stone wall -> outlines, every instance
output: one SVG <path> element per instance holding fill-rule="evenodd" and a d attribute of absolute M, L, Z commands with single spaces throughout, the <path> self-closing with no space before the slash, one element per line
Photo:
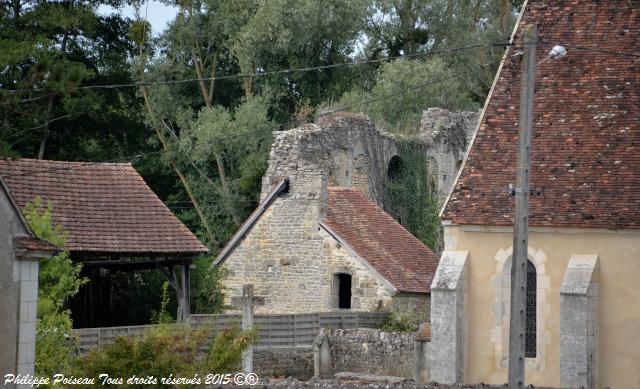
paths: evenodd
<path fill-rule="evenodd" d="M 39 262 L 33 258 L 22 257 L 25 253 L 16 252 L 15 237 L 27 237 L 28 233 L 23 224 L 7 193 L 4 189 L 4 184 L 0 183 L 0 313 L 0 377 L 11 374 L 33 375 L 34 370 L 36 333 L 35 333 L 37 302 Z M 6 387 L 27 387 L 27 385 L 16 385 L 12 383 Z"/>
<path fill-rule="evenodd" d="M 400 316 L 415 318 L 420 323 L 426 322 L 430 321 L 430 302 L 431 300 L 430 295 L 413 293 L 398 293 L 393 296 L 392 301 L 389 307 L 392 310 Z"/>
<path fill-rule="evenodd" d="M 354 253 L 344 247 L 320 226 L 319 221 L 326 212 L 327 185 L 357 187 L 375 201 L 381 202 L 387 162 L 398 152 L 395 140 L 388 135 L 379 133 L 367 118 L 346 114 L 325 119 L 317 124 L 310 124 L 288 131 L 276 133 L 270 156 L 268 169 L 263 178 L 262 200 L 282 178 L 289 178 L 289 190 L 278 197 L 259 219 L 246 236 L 225 261 L 223 265 L 233 273 L 225 282 L 228 300 L 241 294 L 242 285 L 250 283 L 254 285 L 256 295 L 265 297 L 265 304 L 256 308 L 257 313 L 291 313 L 320 312 L 337 309 L 333 296 L 334 274 L 343 273 L 352 275 L 352 309 L 369 311 L 389 302 L 394 291 L 390 284 L 376 273 Z"/>
<path fill-rule="evenodd" d="M 224 262 L 224 267 L 230 270 L 232 274 L 225 280 L 227 304 L 235 296 L 241 296 L 242 284 L 254 284 L 255 295 L 265 297 L 264 305 L 256 306 L 256 313 L 290 313 L 323 312 L 337 309 L 333 297 L 333 274 L 344 273 L 352 275 L 352 295 L 351 306 L 353 310 L 370 311 L 391 301 L 392 290 L 386 281 L 370 270 L 369 266 L 319 226 L 319 204 L 317 200 L 290 193 L 282 195 L 274 202 L 242 241 Z"/>
<path fill-rule="evenodd" d="M 455 180 L 458 171 L 463 161 L 467 149 L 473 136 L 479 117 L 479 112 L 452 112 L 439 108 L 429 108 L 423 112 L 419 136 L 426 146 L 424 151 L 430 173 L 436 179 L 438 192 L 442 198 L 447 196 Z"/>
<path fill-rule="evenodd" d="M 315 375 L 325 378 L 339 372 L 363 373 L 379 375 L 396 376 L 410 378 L 414 378 L 414 353 L 415 341 L 413 333 L 396 333 L 384 332 L 374 329 L 358 329 L 348 330 L 336 329 L 334 330 L 321 330 L 316 343 L 315 355 L 316 361 Z"/>
<path fill-rule="evenodd" d="M 316 124 L 308 124 L 292 130 L 275 133 L 275 138 L 270 155 L 268 168 L 263 178 L 262 199 L 281 178 L 289 176 L 292 193 L 302 194 L 307 193 L 309 181 L 321 176 L 326 178 L 330 186 L 355 187 L 368 195 L 370 199 L 381 205 L 385 202 L 383 185 L 386 175 L 389 161 L 398 151 L 396 140 L 388 134 L 378 131 L 368 119 L 354 114 L 342 113 L 324 117 Z"/>
<path fill-rule="evenodd" d="M 297 347 L 295 348 L 281 348 L 259 349 L 254 349 L 253 361 L 254 371 L 259 377 L 293 377 L 302 380 L 309 380 L 313 375 L 313 347 Z"/>

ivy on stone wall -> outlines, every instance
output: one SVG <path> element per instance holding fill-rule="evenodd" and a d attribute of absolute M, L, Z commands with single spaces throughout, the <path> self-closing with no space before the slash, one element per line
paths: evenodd
<path fill-rule="evenodd" d="M 421 144 L 408 140 L 400 140 L 399 145 L 399 155 L 394 164 L 389 166 L 390 170 L 384 185 L 387 211 L 416 237 L 436 253 L 440 252 L 441 240 L 441 229 L 438 215 L 439 205 L 435 179 L 429 175 L 427 162 L 421 150 Z"/>

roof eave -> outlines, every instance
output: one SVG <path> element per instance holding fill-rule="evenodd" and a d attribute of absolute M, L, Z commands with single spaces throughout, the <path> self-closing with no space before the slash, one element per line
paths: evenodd
<path fill-rule="evenodd" d="M 248 234 L 251 229 L 269 207 L 279 196 L 279 194 L 287 190 L 289 186 L 289 178 L 284 178 L 278 183 L 254 211 L 226 245 L 212 264 L 212 268 L 221 264 L 231 254 L 243 238 Z"/>
<path fill-rule="evenodd" d="M 379 272 L 364 258 L 357 254 L 355 250 L 341 237 L 330 227 L 325 223 L 321 220 L 319 222 L 319 226 L 324 229 L 327 233 L 337 241 L 350 252 L 351 255 L 362 263 L 387 289 L 390 293 L 394 294 L 400 291 L 397 288 Z"/>

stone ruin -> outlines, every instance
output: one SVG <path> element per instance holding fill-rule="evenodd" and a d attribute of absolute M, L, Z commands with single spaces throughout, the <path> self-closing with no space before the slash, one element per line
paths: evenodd
<path fill-rule="evenodd" d="M 315 177 L 320 177 L 330 185 L 357 188 L 389 212 L 388 201 L 385 197 L 384 182 L 396 174 L 399 164 L 398 141 L 393 135 L 377 130 L 370 120 L 363 116 L 349 113 L 338 113 L 322 117 L 315 123 L 309 124 L 287 131 L 276 132 L 269 160 L 268 169 L 263 178 L 262 199 L 281 178 L 289 177 L 291 193 L 298 196 L 319 196 Z M 479 112 L 451 112 L 437 107 L 424 111 L 417 140 L 423 144 L 423 152 L 428 164 L 428 171 L 436 181 L 437 190 L 441 201 L 447 196 L 454 181 L 474 132 L 479 116 Z"/>
<path fill-rule="evenodd" d="M 452 112 L 439 108 L 429 108 L 423 112 L 418 138 L 425 145 L 424 154 L 427 160 L 429 172 L 436 180 L 438 192 L 442 201 L 448 195 L 464 159 L 466 151 L 472 139 L 479 117 L 479 112 Z"/>

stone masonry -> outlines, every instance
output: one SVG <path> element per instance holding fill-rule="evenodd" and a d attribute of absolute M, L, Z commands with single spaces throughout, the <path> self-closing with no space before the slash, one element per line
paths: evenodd
<path fill-rule="evenodd" d="M 268 169 L 263 178 L 262 199 L 282 177 L 289 177 L 292 190 L 296 193 L 308 194 L 310 182 L 321 175 L 327 178 L 329 186 L 353 187 L 368 195 L 370 199 L 383 206 L 384 190 L 383 186 L 389 161 L 397 154 L 397 141 L 390 135 L 378 131 L 369 120 L 357 115 L 349 114 L 343 114 L 339 116 L 323 117 L 319 124 L 308 124 L 292 130 L 276 133 L 270 156 Z"/>
<path fill-rule="evenodd" d="M 237 295 L 243 284 L 254 283 L 257 296 L 265 296 L 265 304 L 256 308 L 257 313 L 290 313 L 327 311 L 335 309 L 332 290 L 333 273 L 351 273 L 353 289 L 352 310 L 372 310 L 390 301 L 393 291 L 389 284 L 371 272 L 370 268 L 321 228 L 318 222 L 326 212 L 327 184 L 351 187 L 356 186 L 372 199 L 381 201 L 383 194 L 383 183 L 387 163 L 397 152 L 396 142 L 391 136 L 379 133 L 369 121 L 358 116 L 348 115 L 324 120 L 321 124 L 309 124 L 289 131 L 276 133 L 267 171 L 263 179 L 262 200 L 282 178 L 289 178 L 289 191 L 279 196 L 256 223 L 242 242 L 225 261 L 225 266 L 233 273 L 225 283 L 229 298 Z"/>
<path fill-rule="evenodd" d="M 326 214 L 328 186 L 348 187 L 357 189 L 384 209 L 386 203 L 384 186 L 390 162 L 398 153 L 398 143 L 391 135 L 378 131 L 368 119 L 358 115 L 343 113 L 323 118 L 317 123 L 282 132 L 276 132 L 267 170 L 262 181 L 261 201 L 285 178 L 289 180 L 288 191 L 281 193 L 268 207 L 224 261 L 224 266 L 233 273 L 226 281 L 228 299 L 238 295 L 244 284 L 254 284 L 256 296 L 265 297 L 265 304 L 256 308 L 257 313 L 292 313 L 336 310 L 334 274 L 345 273 L 352 276 L 352 310 L 372 310 L 390 303 L 397 290 L 328 231 L 319 222 Z M 446 185 L 468 142 L 469 129 L 477 115 L 470 113 L 453 114 L 443 110 L 427 110 L 423 119 L 425 151 L 442 181 L 437 187 L 449 190 Z M 397 311 L 417 312 L 422 319 L 428 319 L 429 296 L 399 295 L 393 307 Z"/>
<path fill-rule="evenodd" d="M 431 379 L 442 384 L 464 383 L 465 355 L 465 343 L 468 282 L 469 253 L 465 251 L 448 251 L 443 252 L 436 275 L 432 284 L 431 331 L 432 337 L 430 362 L 431 374 Z"/>
<path fill-rule="evenodd" d="M 572 255 L 561 287 L 560 296 L 560 380 L 562 387 L 583 387 L 589 389 L 599 388 L 598 360 L 599 350 L 598 321 L 599 285 L 598 281 L 599 263 L 597 255 Z"/>
<path fill-rule="evenodd" d="M 424 153 L 427 160 L 429 172 L 436 179 L 438 192 L 442 199 L 447 196 L 455 180 L 458 171 L 463 161 L 467 149 L 473 136 L 479 117 L 479 112 L 452 112 L 439 108 L 429 108 L 422 113 L 419 138 L 425 143 Z"/>
<path fill-rule="evenodd" d="M 346 330 L 340 329 L 326 330 L 322 329 L 318 336 L 315 347 L 315 377 L 328 378 L 339 372 L 362 373 L 410 378 L 414 378 L 414 359 L 415 337 L 414 333 L 386 332 L 374 329 L 352 329 Z"/>

